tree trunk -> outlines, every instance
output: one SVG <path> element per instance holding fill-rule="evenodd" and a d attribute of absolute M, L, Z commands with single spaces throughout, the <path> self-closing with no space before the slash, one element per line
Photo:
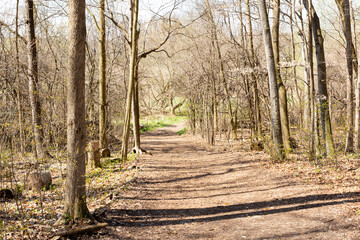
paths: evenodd
<path fill-rule="evenodd" d="M 355 96 L 356 100 L 355 107 L 355 133 L 354 142 L 355 150 L 358 151 L 359 151 L 360 147 L 360 74 L 358 74 L 357 82 L 356 83 Z M 358 68 L 360 72 L 360 64 L 358 64 Z"/>
<path fill-rule="evenodd" d="M 346 86 L 347 92 L 347 132 L 345 152 L 353 152 L 354 150 L 353 135 L 354 137 L 354 104 L 353 99 L 354 95 L 353 86 L 353 59 L 354 45 L 353 47 L 351 28 L 350 11 L 349 0 L 336 0 L 337 5 L 341 16 L 342 22 L 342 28 L 345 36 L 346 42 L 346 51 L 347 63 L 348 77 Z"/>
<path fill-rule="evenodd" d="M 105 18 L 105 13 L 104 15 L 105 7 L 104 0 L 100 0 L 99 7 L 99 104 L 100 102 L 99 111 L 99 135 L 100 149 L 107 149 L 108 145 L 106 134 L 107 130 L 106 109 L 107 105 L 106 100 L 106 45 L 105 47 L 106 41 Z"/>
<path fill-rule="evenodd" d="M 266 57 L 267 61 L 269 82 L 270 91 L 271 111 L 272 129 L 274 145 L 275 154 L 274 158 L 282 160 L 285 159 L 282 136 L 281 125 L 280 112 L 279 99 L 279 95 L 276 76 L 276 70 L 274 58 L 274 53 L 272 43 L 269 23 L 265 0 L 258 0 L 259 9 L 264 41 Z"/>
<path fill-rule="evenodd" d="M 349 24 L 350 28 L 350 35 L 351 33 L 351 26 L 350 21 L 351 23 L 350 17 L 350 5 L 349 0 L 335 0 L 337 6 L 339 10 L 341 21 L 342 28 L 344 36 L 347 38 L 346 35 L 347 35 L 346 31 L 347 27 L 346 25 Z M 357 76 L 358 74 L 358 65 L 357 54 L 355 46 L 351 38 L 351 49 L 352 63 L 352 67 L 354 75 Z M 347 4 L 349 11 L 348 13 L 345 12 L 348 11 L 344 8 L 347 6 L 343 4 Z M 348 17 L 349 19 L 350 20 L 345 19 Z M 347 51 L 349 47 L 347 45 Z M 349 23 L 347 23 L 345 22 L 349 21 Z M 348 41 L 346 39 L 347 43 L 348 45 Z M 346 15 L 347 13 L 348 15 L 347 17 Z"/>
<path fill-rule="evenodd" d="M 359 72 L 360 68 L 359 61 L 358 61 L 356 53 L 358 53 L 357 49 L 357 45 L 355 44 L 353 48 L 354 52 L 355 53 L 353 57 L 354 63 L 354 70 L 355 74 L 354 79 L 356 79 L 355 96 L 355 118 L 354 123 L 355 127 L 354 144 L 355 151 L 359 152 L 360 148 L 360 119 L 360 76 Z M 356 33 L 356 22 L 354 12 L 354 8 L 351 7 L 352 6 L 352 2 L 350 2 L 351 11 L 352 18 L 353 28 L 354 33 Z M 356 44 L 357 40 L 356 34 L 354 34 L 354 41 Z"/>
<path fill-rule="evenodd" d="M 64 216 L 67 220 L 88 217 L 89 213 L 86 203 L 86 183 L 85 174 L 86 170 L 85 163 L 86 132 L 85 109 L 85 52 L 86 30 L 85 5 L 85 0 L 69 0 L 69 31 L 68 35 L 69 57 L 69 74 L 67 84 L 67 148 L 68 154 L 66 183 L 65 190 L 65 199 Z"/>
<path fill-rule="evenodd" d="M 257 141 L 262 137 L 261 115 L 260 112 L 260 104 L 258 90 L 258 84 L 257 79 L 254 73 L 252 71 L 251 76 L 253 82 L 254 106 L 254 110 L 252 115 L 251 113 L 253 123 L 255 136 Z M 253 42 L 253 32 L 252 28 L 251 11 L 250 7 L 249 0 L 246 0 L 247 21 L 248 23 L 248 32 L 249 40 L 248 38 L 249 48 L 249 64 L 251 68 L 255 68 L 256 64 L 254 49 Z M 250 84 L 248 78 L 248 84 Z M 252 105 L 250 102 L 248 103 Z"/>
<path fill-rule="evenodd" d="M 309 4 L 307 6 L 308 15 L 307 19 L 308 23 L 308 51 L 307 51 L 309 79 L 308 84 L 309 97 L 310 115 L 310 123 L 309 121 L 310 127 L 310 139 L 310 159 L 316 157 L 316 150 L 317 148 L 316 143 L 316 139 L 318 139 L 316 128 L 316 116 L 315 93 L 315 85 L 314 74 L 313 51 L 313 32 L 314 30 L 312 26 L 313 22 L 313 19 L 312 14 L 313 16 L 312 0 L 307 0 Z"/>
<path fill-rule="evenodd" d="M 329 112 L 328 98 L 326 78 L 326 64 L 324 48 L 324 40 L 322 36 L 321 28 L 319 19 L 315 11 L 312 6 L 308 7 L 312 9 L 311 13 L 312 21 L 312 28 L 315 45 L 316 50 L 316 54 L 318 74 L 318 90 L 319 100 L 321 115 L 321 121 L 323 136 L 325 143 L 325 148 L 327 157 L 331 158 L 335 157 L 334 147 L 332 134 L 331 123 Z M 306 7 L 308 4 L 306 0 L 303 0 Z"/>
<path fill-rule="evenodd" d="M 177 109 L 182 106 L 185 102 L 185 100 L 181 101 L 182 102 L 175 104 L 177 105 L 173 105 L 173 99 L 171 96 L 169 100 L 170 104 L 170 114 L 174 116 L 176 116 L 176 109 Z"/>
<path fill-rule="evenodd" d="M 286 89 L 283 83 L 281 76 L 279 64 L 279 27 L 280 23 L 279 19 L 280 15 L 280 0 L 274 0 L 273 3 L 274 4 L 273 9 L 273 17 L 272 36 L 273 41 L 274 57 L 276 72 L 277 82 L 279 90 L 280 110 L 281 125 L 283 142 L 284 144 L 284 148 L 286 152 L 292 152 L 290 141 L 290 132 L 288 116 L 287 100 Z"/>
<path fill-rule="evenodd" d="M 138 63 L 135 68 L 134 85 L 134 87 L 132 97 L 132 107 L 133 125 L 134 143 L 134 147 L 133 149 L 134 153 L 140 153 L 140 155 L 143 151 L 141 148 L 140 143 L 141 145 L 140 136 L 140 117 L 139 106 L 139 102 L 138 75 Z"/>
<path fill-rule="evenodd" d="M 295 82 L 296 92 L 299 102 L 299 113 L 300 129 L 304 128 L 303 127 L 303 105 L 302 98 L 300 93 L 299 86 L 297 79 L 297 73 L 296 54 L 295 38 L 294 33 L 294 24 L 291 22 L 290 27 L 291 35 L 292 57 L 293 69 L 292 67 L 293 73 L 293 77 Z M 296 15 L 295 12 L 295 5 L 296 1 L 294 0 L 292 0 L 292 3 L 290 17 L 291 21 L 292 21 L 296 21 L 294 19 Z"/>
<path fill-rule="evenodd" d="M 256 134 L 255 127 L 255 121 L 253 117 L 253 112 L 252 95 L 250 91 L 250 82 L 248 76 L 244 75 L 241 77 L 243 78 L 244 86 L 246 97 L 248 104 L 248 111 L 250 126 L 250 136 L 251 142 L 253 142 L 253 138 L 255 132 Z M 250 42 L 250 49 L 253 45 L 252 32 L 251 15 L 249 3 L 249 0 L 247 0 L 246 3 L 247 18 L 249 33 L 249 38 L 248 42 Z M 245 44 L 245 39 L 243 22 L 242 7 L 242 3 L 241 5 L 242 0 L 239 0 L 240 25 L 241 43 L 245 52 L 246 47 Z M 247 62 L 245 60 L 245 67 L 247 66 Z"/>
<path fill-rule="evenodd" d="M 37 52 L 35 32 L 34 9 L 34 5 L 33 0 L 26 0 L 27 18 L 26 25 L 27 23 L 27 37 L 28 59 L 28 65 L 29 87 L 29 92 L 31 109 L 32 117 L 32 124 L 35 143 L 35 152 L 36 158 L 44 158 L 44 152 L 42 144 L 43 138 L 43 129 L 41 117 L 41 108 L 39 96 L 38 75 L 38 67 Z"/>
<path fill-rule="evenodd" d="M 137 38 L 138 34 L 137 30 L 138 14 L 138 6 L 139 0 L 130 0 L 131 10 L 131 53 L 129 67 L 130 71 L 129 76 L 129 80 L 127 98 L 126 111 L 125 116 L 122 147 L 121 151 L 122 155 L 122 159 L 127 159 L 128 147 L 128 143 L 130 131 L 130 120 L 131 110 L 132 96 L 135 83 L 135 75 L 137 60 Z"/>
<path fill-rule="evenodd" d="M 19 49 L 19 40 L 18 42 L 19 36 L 18 31 L 19 23 L 18 25 L 19 15 L 19 0 L 17 0 L 16 4 L 15 33 L 15 40 L 16 60 L 16 69 L 17 89 L 17 98 L 18 104 L 17 102 L 18 112 L 19 131 L 20 139 L 20 150 L 23 155 L 24 153 L 24 147 L 25 143 L 24 141 L 23 120 L 22 99 L 21 89 L 20 78 L 20 70 Z"/>
<path fill-rule="evenodd" d="M 310 83 L 312 78 L 313 80 L 313 58 L 312 53 L 313 51 L 312 38 L 311 17 L 308 16 L 308 34 L 306 37 L 305 30 L 305 26 L 302 15 L 302 13 L 300 10 L 301 23 L 302 37 L 301 35 L 302 43 L 301 41 L 302 47 L 302 53 L 304 68 L 305 95 L 304 106 L 304 116 L 303 120 L 304 126 L 306 133 L 311 129 L 311 104 L 310 95 L 311 94 L 310 87 Z"/>

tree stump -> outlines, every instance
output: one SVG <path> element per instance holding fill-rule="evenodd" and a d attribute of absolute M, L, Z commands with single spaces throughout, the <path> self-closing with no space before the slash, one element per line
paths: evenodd
<path fill-rule="evenodd" d="M 9 200 L 14 199 L 15 196 L 14 195 L 12 191 L 13 190 L 7 189 L 0 189 L 0 200 L 4 201 L 8 201 Z"/>
<path fill-rule="evenodd" d="M 105 148 L 100 150 L 100 154 L 101 158 L 111 157 L 109 156 L 111 156 L 109 148 Z"/>
<path fill-rule="evenodd" d="M 99 145 L 99 141 L 95 140 L 92 140 L 88 145 L 88 165 L 91 167 L 96 167 L 94 168 L 101 167 L 100 158 Z"/>
<path fill-rule="evenodd" d="M 51 175 L 49 171 L 42 171 L 38 170 L 40 171 L 34 171 L 29 174 L 29 184 L 30 188 L 34 188 L 38 190 L 44 190 L 42 189 L 49 190 L 52 183 L 52 179 Z"/>

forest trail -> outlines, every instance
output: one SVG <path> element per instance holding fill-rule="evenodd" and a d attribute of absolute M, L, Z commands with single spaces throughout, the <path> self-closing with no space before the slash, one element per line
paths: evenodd
<path fill-rule="evenodd" d="M 109 208 L 102 216 L 102 220 L 109 223 L 109 227 L 95 235 L 88 237 L 92 239 L 253 239 L 360 239 L 359 217 L 346 208 L 360 199 L 351 194 L 336 193 L 324 187 L 307 184 L 297 179 L 266 168 L 263 162 L 270 159 L 262 153 L 239 151 L 230 151 L 207 148 L 188 135 L 179 136 L 175 133 L 185 126 L 178 124 L 144 134 L 142 138 L 144 148 L 151 151 L 152 155 L 143 155 L 137 164 L 140 169 L 138 178 Z"/>

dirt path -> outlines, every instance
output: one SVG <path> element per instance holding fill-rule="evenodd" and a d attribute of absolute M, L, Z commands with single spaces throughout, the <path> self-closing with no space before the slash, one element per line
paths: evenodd
<path fill-rule="evenodd" d="M 304 183 L 296 179 L 281 175 L 277 172 L 265 168 L 262 162 L 268 160 L 267 156 L 260 153 L 212 151 L 198 144 L 189 136 L 177 136 L 176 132 L 184 126 L 176 125 L 148 133 L 143 136 L 143 147 L 152 152 L 153 156 L 145 155 L 139 162 L 140 172 L 137 180 L 103 215 L 103 220 L 109 222 L 110 227 L 89 238 L 96 239 L 360 239 L 359 217 L 347 210 L 347 206 L 360 201 L 351 194 L 342 194 Z"/>

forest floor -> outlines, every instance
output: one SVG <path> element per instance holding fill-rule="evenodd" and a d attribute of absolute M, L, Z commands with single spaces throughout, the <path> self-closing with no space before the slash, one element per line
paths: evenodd
<path fill-rule="evenodd" d="M 240 142 L 217 142 L 216 146 L 209 147 L 196 137 L 185 135 L 179 136 L 175 133 L 185 127 L 181 124 L 176 124 L 171 126 L 145 133 L 142 138 L 144 148 L 152 153 L 152 155 L 143 155 L 136 161 L 136 167 L 139 171 L 136 180 L 131 183 L 126 191 L 122 191 L 115 201 L 111 202 L 97 217 L 101 221 L 107 222 L 109 226 L 95 234 L 79 236 L 78 239 L 360 239 L 359 201 L 360 197 L 358 177 L 354 171 L 338 171 L 334 168 L 325 166 L 317 168 L 305 161 L 288 161 L 284 163 L 272 163 L 268 155 L 262 152 L 249 152 Z"/>

